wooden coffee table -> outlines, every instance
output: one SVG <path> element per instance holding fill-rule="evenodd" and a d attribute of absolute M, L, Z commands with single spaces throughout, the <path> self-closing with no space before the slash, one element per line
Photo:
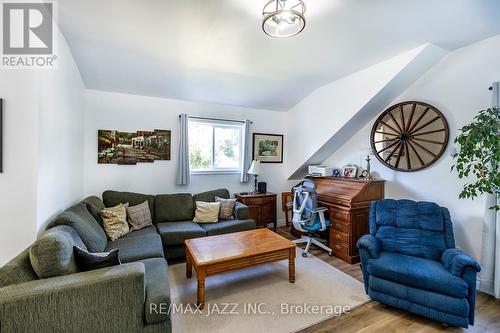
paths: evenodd
<path fill-rule="evenodd" d="M 295 244 L 281 236 L 265 228 L 228 234 L 186 240 L 186 277 L 191 279 L 193 266 L 197 274 L 198 285 L 197 292 L 197 305 L 201 310 L 205 302 L 205 281 L 206 277 L 231 271 L 237 270 L 256 265 L 284 260 L 289 260 L 289 282 L 295 283 Z"/>

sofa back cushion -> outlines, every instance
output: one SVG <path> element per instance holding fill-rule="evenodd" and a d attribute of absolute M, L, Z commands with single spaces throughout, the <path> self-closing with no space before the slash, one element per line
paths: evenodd
<path fill-rule="evenodd" d="M 31 281 L 38 279 L 36 274 L 31 265 L 29 254 L 29 248 L 23 251 L 18 255 L 6 264 L 0 268 L 0 288 L 2 288 L 10 285 L 23 283 Z"/>
<path fill-rule="evenodd" d="M 49 224 L 48 229 L 60 225 L 66 225 L 71 227 L 76 230 L 76 231 L 87 248 L 91 252 L 103 252 L 107 245 L 107 237 L 103 229 L 90 213 L 87 209 L 86 203 L 80 203 L 66 210 L 57 216 L 56 219 Z"/>
<path fill-rule="evenodd" d="M 217 190 L 208 191 L 200 193 L 193 195 L 193 200 L 194 202 L 198 201 L 209 202 L 215 202 L 215 197 L 217 197 L 225 199 L 229 199 L 230 197 L 229 191 L 226 189 L 215 189 Z"/>
<path fill-rule="evenodd" d="M 144 194 L 131 192 L 106 191 L 102 194 L 104 205 L 107 207 L 114 207 L 120 204 L 129 203 L 129 206 L 135 206 L 147 201 L 153 218 L 154 220 L 155 200 L 155 196 L 151 195 Z"/>
<path fill-rule="evenodd" d="M 103 226 L 103 224 L 101 214 L 102 209 L 106 207 L 105 206 L 103 202 L 99 197 L 95 196 L 90 196 L 85 199 L 81 202 L 86 204 L 88 210 L 97 222 L 102 226 Z"/>
<path fill-rule="evenodd" d="M 155 198 L 155 210 L 154 219 L 155 223 L 170 222 L 192 220 L 194 215 L 194 204 L 192 195 L 188 193 L 179 193 L 177 194 L 167 194 L 157 195 Z"/>
<path fill-rule="evenodd" d="M 78 271 L 74 257 L 73 247 L 76 246 L 86 250 L 86 248 L 75 230 L 69 226 L 61 225 L 48 230 L 38 239 L 34 243 L 31 247 L 29 253 L 31 264 L 39 279 L 65 275 L 73 274 Z"/>
<path fill-rule="evenodd" d="M 453 233 L 448 210 L 439 206 L 435 203 L 429 202 L 417 202 L 409 200 L 399 200 L 385 199 L 372 203 L 370 215 L 370 233 L 374 235 L 381 241 L 382 247 L 382 251 L 399 253 L 407 255 L 420 257 L 435 260 L 440 260 L 442 252 L 449 247 L 453 247 Z"/>

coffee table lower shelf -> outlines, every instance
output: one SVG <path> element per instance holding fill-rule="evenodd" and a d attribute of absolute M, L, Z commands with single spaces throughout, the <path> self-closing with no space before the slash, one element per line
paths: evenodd
<path fill-rule="evenodd" d="M 203 309 L 205 301 L 205 279 L 210 276 L 216 275 L 257 265 L 285 260 L 288 260 L 289 264 L 289 282 L 294 283 L 295 281 L 295 256 L 296 252 L 295 247 L 286 249 L 283 249 L 236 258 L 219 260 L 212 263 L 208 263 L 201 265 L 197 265 L 188 246 L 186 246 L 186 278 L 192 278 L 192 269 L 194 268 L 197 274 L 197 305 L 199 309 Z"/>

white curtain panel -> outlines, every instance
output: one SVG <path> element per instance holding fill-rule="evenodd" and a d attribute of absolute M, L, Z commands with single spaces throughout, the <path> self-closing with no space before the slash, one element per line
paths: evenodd
<path fill-rule="evenodd" d="M 179 185 L 188 185 L 190 182 L 189 152 L 188 135 L 188 118 L 187 114 L 181 114 L 179 117 L 179 148 L 178 161 L 176 173 L 176 183 Z"/>
<path fill-rule="evenodd" d="M 249 176 L 247 172 L 250 167 L 252 160 L 252 141 L 251 128 L 250 130 L 251 124 L 251 120 L 245 120 L 244 138 L 243 147 L 243 163 L 241 173 L 240 182 L 245 183 L 249 183 Z"/>
<path fill-rule="evenodd" d="M 497 197 L 495 194 L 487 195 L 482 237 L 482 249 L 481 262 L 482 270 L 480 274 L 480 290 L 489 294 L 493 295 L 497 298 L 500 298 L 500 212 L 488 208 L 497 204 Z M 493 83 L 493 107 L 500 107 L 500 82 Z"/>

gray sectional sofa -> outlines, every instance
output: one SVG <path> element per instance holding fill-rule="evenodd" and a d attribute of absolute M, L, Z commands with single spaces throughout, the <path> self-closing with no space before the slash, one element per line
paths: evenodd
<path fill-rule="evenodd" d="M 162 304 L 169 306 L 170 302 L 167 259 L 185 257 L 184 240 L 194 238 L 254 229 L 256 223 L 248 217 L 248 207 L 238 203 L 235 209 L 235 220 L 222 220 L 214 224 L 199 224 L 192 222 L 195 209 L 195 201 L 214 201 L 216 196 L 229 199 L 229 193 L 225 188 L 193 195 L 185 194 L 148 195 L 128 192 L 105 191 L 101 198 L 90 197 L 61 213 L 49 224 L 46 232 L 28 248 L 0 269 L 0 332 L 171 332 L 170 314 L 164 311 L 150 311 Z M 148 200 L 154 225 L 128 234 L 114 242 L 108 241 L 103 229 L 100 214 L 102 208 L 128 202 L 132 206 Z M 90 252 L 102 252 L 118 248 L 122 265 L 85 272 L 79 272 L 74 261 L 73 245 L 86 248 Z M 30 254 L 30 250 L 46 255 L 40 258 Z M 53 248 L 59 249 L 52 254 Z"/>

